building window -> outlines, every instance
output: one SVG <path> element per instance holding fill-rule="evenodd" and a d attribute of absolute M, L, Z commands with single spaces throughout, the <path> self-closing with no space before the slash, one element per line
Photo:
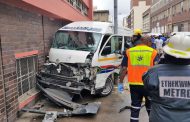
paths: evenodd
<path fill-rule="evenodd" d="M 175 14 L 181 13 L 181 3 L 178 3 L 176 6 L 176 10 Z"/>
<path fill-rule="evenodd" d="M 69 0 L 70 4 L 74 6 L 76 5 L 76 0 Z"/>
<path fill-rule="evenodd" d="M 170 9 L 167 9 L 167 13 L 169 17 L 170 15 Z"/>
<path fill-rule="evenodd" d="M 86 5 L 84 4 L 82 4 L 82 10 L 83 14 L 87 16 L 88 15 L 87 11 L 88 13 L 88 9 Z"/>
<path fill-rule="evenodd" d="M 174 6 L 172 7 L 173 11 L 172 9 L 173 14 L 172 15 L 174 16 L 176 12 L 176 6 Z"/>
<path fill-rule="evenodd" d="M 88 9 L 86 5 L 80 0 L 67 0 L 70 4 L 82 13 L 83 15 L 88 16 Z"/>
<path fill-rule="evenodd" d="M 18 84 L 18 90 L 19 96 L 21 96 L 26 93 L 30 90 L 35 87 L 36 78 L 37 66 L 37 56 L 32 56 L 30 57 L 29 57 L 18 59 L 16 61 L 17 78 Z"/>
<path fill-rule="evenodd" d="M 82 2 L 80 0 L 76 0 L 76 7 L 80 12 L 82 9 Z"/>
<path fill-rule="evenodd" d="M 184 30 L 184 24 L 180 24 L 178 28 L 179 28 L 179 32 L 183 32 Z"/>
<path fill-rule="evenodd" d="M 170 16 L 172 16 L 172 6 L 169 10 L 170 12 Z"/>
<path fill-rule="evenodd" d="M 184 9 L 184 5 L 182 0 L 181 5 L 181 11 L 182 13 Z"/>

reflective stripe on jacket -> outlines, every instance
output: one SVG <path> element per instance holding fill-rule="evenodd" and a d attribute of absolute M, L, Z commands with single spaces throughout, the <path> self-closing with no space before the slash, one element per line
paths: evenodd
<path fill-rule="evenodd" d="M 138 45 L 134 47 L 127 50 L 126 52 L 128 59 L 128 83 L 131 85 L 143 85 L 142 76 L 152 65 L 153 67 L 154 61 L 155 56 L 156 58 L 157 52 L 157 51 L 152 48 L 149 47 L 145 45 Z"/>

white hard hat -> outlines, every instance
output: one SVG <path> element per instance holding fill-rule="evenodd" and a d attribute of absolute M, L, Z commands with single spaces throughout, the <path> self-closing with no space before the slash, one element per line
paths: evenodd
<path fill-rule="evenodd" d="M 163 47 L 164 52 L 169 55 L 173 56 L 177 58 L 190 59 L 190 35 L 180 34 L 179 35 L 175 35 L 170 38 L 168 43 L 167 45 Z"/>

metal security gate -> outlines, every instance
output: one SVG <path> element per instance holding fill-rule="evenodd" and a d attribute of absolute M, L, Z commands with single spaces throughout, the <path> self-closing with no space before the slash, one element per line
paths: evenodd
<path fill-rule="evenodd" d="M 17 75 L 18 87 L 19 97 L 26 93 L 31 89 L 35 87 L 36 79 L 37 63 L 37 57 L 35 54 L 34 56 L 28 57 L 23 58 L 19 59 L 16 60 Z"/>

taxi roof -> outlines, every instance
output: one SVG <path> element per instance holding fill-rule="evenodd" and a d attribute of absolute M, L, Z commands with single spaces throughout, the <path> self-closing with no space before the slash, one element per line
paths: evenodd
<path fill-rule="evenodd" d="M 90 21 L 76 21 L 78 22 L 73 22 L 69 24 L 64 26 L 65 27 L 60 28 L 59 30 L 75 31 L 89 32 L 92 32 L 104 34 L 114 34 L 114 27 L 112 23 L 106 22 Z M 127 28 L 120 28 L 122 27 L 118 28 L 118 33 L 121 35 L 126 35 L 127 33 L 127 36 L 129 32 L 127 32 L 131 30 Z"/>

